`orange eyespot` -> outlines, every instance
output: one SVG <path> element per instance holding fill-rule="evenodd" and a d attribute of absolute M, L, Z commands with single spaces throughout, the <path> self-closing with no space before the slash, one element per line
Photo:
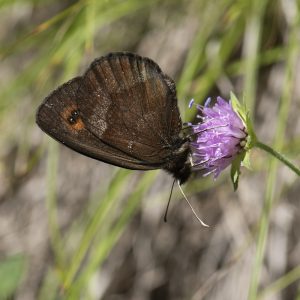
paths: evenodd
<path fill-rule="evenodd" d="M 64 119 L 72 129 L 77 131 L 82 129 L 85 127 L 80 116 L 80 113 L 78 109 L 75 105 L 73 105 L 71 106 L 66 108 L 62 115 Z"/>

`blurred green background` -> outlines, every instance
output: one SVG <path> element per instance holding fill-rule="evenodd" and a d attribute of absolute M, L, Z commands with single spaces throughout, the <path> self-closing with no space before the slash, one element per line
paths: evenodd
<path fill-rule="evenodd" d="M 180 110 L 184 121 L 192 121 L 195 111 L 186 108 L 191 97 L 201 104 L 208 96 L 228 98 L 231 90 L 245 101 L 252 114 L 257 134 L 262 141 L 275 147 L 296 163 L 300 164 L 300 110 L 299 1 L 293 0 L 172 0 L 86 0 L 76 1 L 0 0 L 0 231 L 0 299 L 173 299 L 238 299 L 300 299 L 300 188 L 299 179 L 289 170 L 258 150 L 252 152 L 252 171 L 242 170 L 239 188 L 234 194 L 227 171 L 216 180 L 196 176 L 183 188 L 202 219 L 211 225 L 209 229 L 201 227 L 175 187 L 167 224 L 162 221 L 173 178 L 161 171 L 138 172 L 123 170 L 79 155 L 51 140 L 35 124 L 35 111 L 45 96 L 64 81 L 82 73 L 93 59 L 113 51 L 130 51 L 154 59 L 176 82 Z"/>

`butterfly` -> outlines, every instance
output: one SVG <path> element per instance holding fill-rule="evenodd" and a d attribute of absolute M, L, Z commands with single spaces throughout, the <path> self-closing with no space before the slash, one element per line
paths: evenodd
<path fill-rule="evenodd" d="M 175 83 L 169 76 L 162 72 L 159 66 L 152 60 L 132 53 L 120 52 L 115 52 L 94 60 L 84 74 L 61 85 L 48 96 L 44 100 L 37 110 L 36 121 L 39 127 L 50 136 L 68 147 L 84 155 L 119 167 L 136 170 L 144 170 L 163 169 L 172 174 L 177 181 L 181 184 L 187 180 L 191 173 L 191 165 L 189 161 L 190 151 L 190 139 L 183 134 L 181 117 L 178 109 Z"/>

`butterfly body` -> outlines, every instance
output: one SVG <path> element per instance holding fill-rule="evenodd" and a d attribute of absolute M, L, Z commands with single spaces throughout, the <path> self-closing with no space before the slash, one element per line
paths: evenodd
<path fill-rule="evenodd" d="M 176 89 L 173 80 L 161 71 L 158 65 L 150 59 L 129 53 L 117 52 L 97 59 L 92 63 L 83 76 L 77 77 L 62 85 L 45 98 L 37 111 L 36 120 L 41 129 L 58 141 L 78 152 L 95 159 L 124 168 L 138 170 L 164 169 L 170 173 L 183 184 L 192 172 L 188 158 L 190 154 L 189 140 L 181 136 L 182 124 L 177 104 Z"/>

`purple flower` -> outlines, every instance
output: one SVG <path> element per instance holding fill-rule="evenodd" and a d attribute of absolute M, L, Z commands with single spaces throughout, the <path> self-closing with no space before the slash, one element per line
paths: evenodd
<path fill-rule="evenodd" d="M 196 105 L 199 112 L 198 118 L 201 120 L 197 125 L 191 125 L 192 131 L 192 135 L 196 138 L 191 142 L 192 156 L 192 165 L 194 170 L 204 170 L 204 176 L 213 173 L 216 179 L 222 171 L 233 162 L 237 155 L 243 151 L 246 144 L 246 140 L 248 135 L 246 128 L 241 118 L 233 109 L 231 102 L 226 101 L 219 96 L 216 103 L 212 106 L 210 106 L 210 97 L 206 102 L 204 106 Z M 190 103 L 190 108 L 193 104 L 193 99 Z"/>

